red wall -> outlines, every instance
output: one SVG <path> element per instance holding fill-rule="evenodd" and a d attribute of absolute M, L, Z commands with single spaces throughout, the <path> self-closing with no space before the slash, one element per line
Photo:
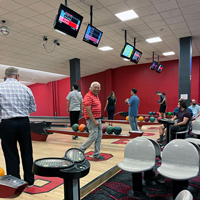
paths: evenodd
<path fill-rule="evenodd" d="M 126 98 L 130 98 L 130 90 L 135 87 L 138 91 L 137 95 L 140 99 L 139 114 L 145 114 L 151 111 L 158 111 L 159 107 L 157 102 L 159 98 L 155 93 L 157 90 L 166 93 L 167 101 L 167 112 L 172 111 L 177 106 L 178 98 L 179 63 L 177 59 L 173 61 L 161 62 L 164 66 L 162 73 L 157 73 L 154 71 L 149 69 L 150 64 L 141 64 L 129 66 L 125 66 L 113 69 L 106 70 L 106 71 L 84 77 L 81 78 L 81 92 L 83 97 L 89 90 L 90 84 L 95 81 L 98 81 L 101 85 L 101 90 L 99 95 L 102 105 L 102 114 L 107 117 L 107 113 L 103 111 L 104 109 L 107 97 L 111 90 L 115 92 L 117 99 L 116 108 L 116 112 L 123 111 L 128 111 L 128 106 L 124 102 Z M 67 100 L 66 99 L 67 94 L 71 91 L 70 86 L 70 77 L 62 80 L 54 82 L 56 85 L 56 89 L 52 91 L 52 82 L 47 84 L 35 84 L 30 86 L 36 99 L 37 108 L 37 112 L 32 115 L 54 115 L 55 109 L 58 116 L 67 116 L 66 107 Z M 193 98 L 200 102 L 200 94 L 199 90 L 200 80 L 200 72 L 199 68 L 200 64 L 200 57 L 195 57 L 192 59 L 191 92 L 191 98 Z M 53 103 L 53 91 L 56 92 L 56 109 Z"/>
<path fill-rule="evenodd" d="M 51 84 L 47 83 L 49 84 L 34 84 L 29 86 L 30 90 L 31 89 L 34 96 L 37 107 L 37 111 L 36 112 L 31 114 L 31 116 L 53 116 L 53 108 L 52 89 Z"/>
<path fill-rule="evenodd" d="M 65 78 L 67 79 L 63 79 L 59 81 L 57 81 L 57 94 L 58 110 L 58 116 L 69 116 L 69 113 L 67 113 L 67 102 L 66 98 L 68 94 L 71 90 L 70 83 L 70 78 Z"/>

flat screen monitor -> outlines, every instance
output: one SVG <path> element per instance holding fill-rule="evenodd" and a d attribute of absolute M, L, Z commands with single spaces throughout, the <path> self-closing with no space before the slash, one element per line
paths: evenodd
<path fill-rule="evenodd" d="M 164 67 L 162 64 L 159 64 L 156 70 L 156 72 L 161 73 Z"/>
<path fill-rule="evenodd" d="M 135 49 L 136 48 L 132 45 L 128 43 L 127 42 L 121 52 L 120 56 L 130 60 L 133 53 Z"/>
<path fill-rule="evenodd" d="M 71 36 L 76 38 L 78 34 L 83 18 L 83 17 L 74 11 L 67 7 L 62 4 L 60 4 L 59 10 L 54 22 L 54 29 L 62 33 L 67 34 Z"/>
<path fill-rule="evenodd" d="M 139 61 L 142 55 L 142 52 L 136 49 L 133 51 L 133 53 L 131 57 L 131 61 L 137 64 Z"/>
<path fill-rule="evenodd" d="M 100 40 L 102 36 L 103 32 L 93 26 L 89 24 L 88 25 L 86 31 L 84 35 L 83 40 L 84 41 L 90 44 L 96 46 L 94 47 L 98 47 Z"/>
<path fill-rule="evenodd" d="M 156 69 L 158 66 L 158 62 L 154 61 L 150 67 L 150 69 L 155 70 L 156 70 Z"/>

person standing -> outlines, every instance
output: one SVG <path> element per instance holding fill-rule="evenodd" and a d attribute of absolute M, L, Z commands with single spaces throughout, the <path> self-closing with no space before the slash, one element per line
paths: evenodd
<path fill-rule="evenodd" d="M 113 120 L 114 115 L 115 111 L 116 99 L 115 95 L 113 91 L 112 92 L 111 90 L 110 95 L 107 99 L 106 104 L 104 110 L 105 111 L 107 107 L 108 119 L 109 120 Z M 108 124 L 112 126 L 112 123 L 110 123 Z"/>
<path fill-rule="evenodd" d="M 29 114 L 36 111 L 36 106 L 33 94 L 29 88 L 19 82 L 19 77 L 18 68 L 10 67 L 5 70 L 6 81 L 0 84 L 0 107 L 1 129 L 1 139 L 2 147 L 5 159 L 6 165 L 7 174 L 14 176 L 20 179 L 20 161 L 17 146 L 17 142 L 19 143 L 21 154 L 22 163 L 24 172 L 24 181 L 28 182 L 28 187 L 33 186 L 34 182 L 34 175 L 32 172 L 33 158 L 33 154 L 31 138 L 30 123 L 28 118 Z"/>
<path fill-rule="evenodd" d="M 67 112 L 71 113 L 70 114 L 70 123 L 72 128 L 73 124 L 77 123 L 78 124 L 79 117 L 80 115 L 80 110 L 82 114 L 83 112 L 83 101 L 81 93 L 78 91 L 78 87 L 79 87 L 77 83 L 74 83 L 72 87 L 72 91 L 70 92 L 69 93 L 67 97 L 65 98 L 68 100 L 67 103 Z M 79 137 L 77 136 L 73 136 L 72 139 L 76 139 Z"/>
<path fill-rule="evenodd" d="M 86 94 L 83 100 L 84 110 L 84 117 L 85 117 L 89 133 L 89 136 L 85 142 L 81 145 L 80 149 L 84 152 L 93 144 L 94 141 L 94 146 L 93 159 L 104 159 L 104 157 L 100 156 L 100 149 L 102 137 L 102 133 L 101 114 L 101 103 L 99 99 L 98 95 L 100 91 L 101 87 L 99 82 L 92 82 L 90 87 L 90 91 Z"/>
<path fill-rule="evenodd" d="M 139 99 L 137 95 L 136 96 L 137 92 L 137 89 L 133 88 L 131 91 L 131 97 L 130 99 L 126 99 L 125 102 L 125 103 L 129 105 L 129 122 L 131 127 L 133 131 L 138 131 L 137 122 L 138 109 L 140 100 Z"/>
<path fill-rule="evenodd" d="M 166 98 L 167 97 L 158 91 L 156 91 L 156 96 L 157 94 L 160 98 L 160 100 L 158 101 L 160 105 L 159 113 L 159 117 L 163 117 L 166 118 L 166 114 L 165 114 L 167 103 Z"/>

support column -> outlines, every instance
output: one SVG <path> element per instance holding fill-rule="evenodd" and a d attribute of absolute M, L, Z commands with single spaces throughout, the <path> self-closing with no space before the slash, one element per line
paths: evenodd
<path fill-rule="evenodd" d="M 187 98 L 188 105 L 190 104 L 191 92 L 191 78 L 192 60 L 192 37 L 187 37 L 183 38 L 180 38 L 179 41 L 180 45 L 179 48 L 179 98 L 183 97 Z"/>
<path fill-rule="evenodd" d="M 80 67 L 80 59 L 76 58 L 72 59 L 70 61 L 70 80 L 71 89 L 72 91 L 72 86 L 75 82 L 76 83 L 79 85 L 78 91 L 81 91 L 81 82 Z"/>

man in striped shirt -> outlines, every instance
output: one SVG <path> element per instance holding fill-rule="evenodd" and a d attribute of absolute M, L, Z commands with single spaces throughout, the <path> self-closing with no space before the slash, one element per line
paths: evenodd
<path fill-rule="evenodd" d="M 82 144 L 80 148 L 83 152 L 93 144 L 93 142 L 95 142 L 94 146 L 93 159 L 104 159 L 104 157 L 100 156 L 100 149 L 102 137 L 102 133 L 101 114 L 101 103 L 99 99 L 98 95 L 100 91 L 100 83 L 96 82 L 93 82 L 90 87 L 90 91 L 86 94 L 83 100 L 84 110 L 84 116 L 86 120 L 89 133 L 89 137 L 87 139 L 84 144 Z"/>
<path fill-rule="evenodd" d="M 36 112 L 36 107 L 34 98 L 32 93 L 30 89 L 24 85 L 19 83 L 19 79 L 18 68 L 10 67 L 5 70 L 6 81 L 0 84 L 0 107 L 1 129 L 1 139 L 2 147 L 5 159 L 6 165 L 7 174 L 14 176 L 20 179 L 20 170 L 19 166 L 20 162 L 19 155 L 17 147 L 17 142 L 19 143 L 24 173 L 24 179 L 28 184 L 29 187 L 33 185 L 34 181 L 34 175 L 32 172 L 33 159 L 32 152 L 32 146 L 30 128 L 29 117 L 28 119 L 29 113 Z"/>

